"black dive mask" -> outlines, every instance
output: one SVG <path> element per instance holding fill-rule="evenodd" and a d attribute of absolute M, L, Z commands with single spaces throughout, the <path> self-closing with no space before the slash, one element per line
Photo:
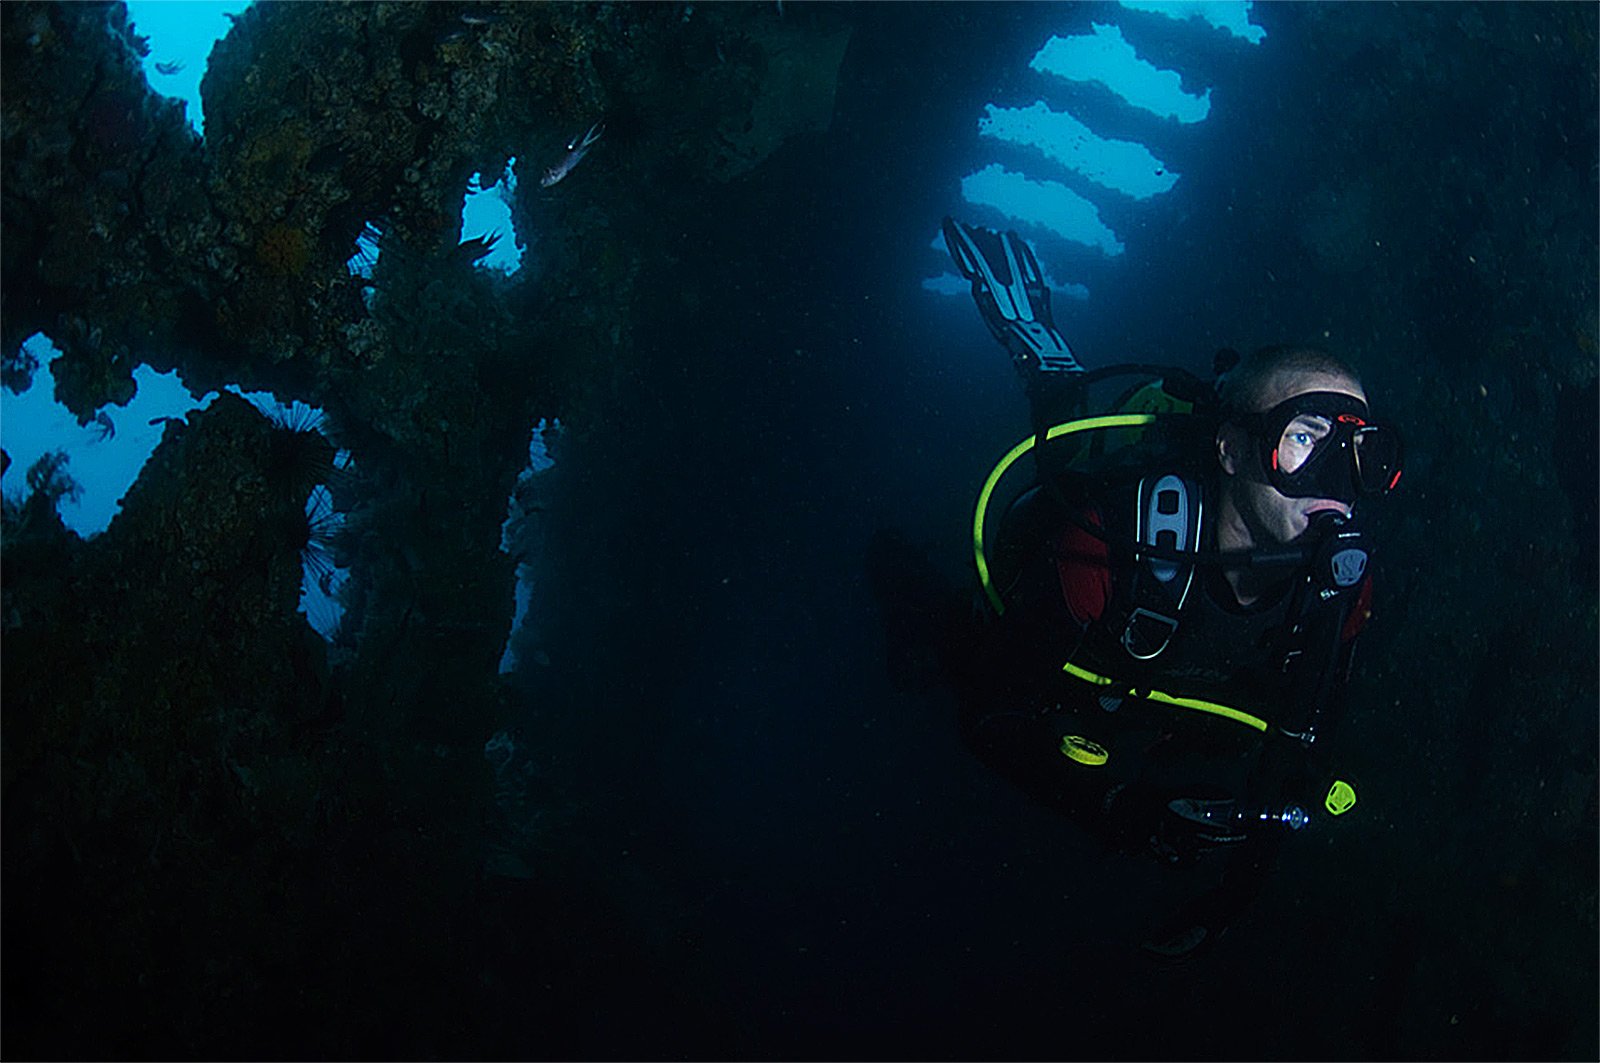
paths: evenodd
<path fill-rule="evenodd" d="M 1359 496 L 1386 493 L 1398 483 L 1402 469 L 1402 444 L 1396 428 L 1369 422 L 1366 403 L 1354 396 L 1335 392 L 1309 392 L 1292 397 L 1262 413 L 1236 418 L 1256 440 L 1266 480 L 1283 495 L 1293 498 L 1323 498 L 1353 506 Z"/>

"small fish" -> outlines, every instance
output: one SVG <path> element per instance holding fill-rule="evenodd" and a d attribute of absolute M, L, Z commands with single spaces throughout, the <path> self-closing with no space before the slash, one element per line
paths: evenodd
<path fill-rule="evenodd" d="M 115 425 L 107 411 L 101 410 L 96 413 L 92 422 L 96 437 L 96 441 L 106 441 L 114 438 L 116 433 Z"/>
<path fill-rule="evenodd" d="M 155 67 L 158 73 L 169 76 L 178 74 L 184 69 L 186 64 L 182 61 L 163 61 L 155 63 Z"/>
<path fill-rule="evenodd" d="M 480 27 L 498 24 L 503 21 L 504 16 L 489 11 L 475 10 L 462 11 L 458 16 L 459 21 L 466 25 Z"/>
<path fill-rule="evenodd" d="M 490 234 L 483 234 L 477 237 L 461 241 L 458 245 L 458 251 L 468 263 L 476 263 L 493 252 L 502 234 L 497 231 Z"/>
<path fill-rule="evenodd" d="M 568 144 L 566 154 L 561 161 L 546 171 L 540 182 L 542 187 L 550 187 L 564 179 L 582 160 L 590 148 L 602 136 L 604 129 L 603 122 L 597 122 L 580 138 L 576 138 Z"/>

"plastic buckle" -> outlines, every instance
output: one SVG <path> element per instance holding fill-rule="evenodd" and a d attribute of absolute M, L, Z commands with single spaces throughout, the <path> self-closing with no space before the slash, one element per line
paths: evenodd
<path fill-rule="evenodd" d="M 1123 648 L 1136 659 L 1147 660 L 1159 655 L 1170 642 L 1179 625 L 1176 619 L 1140 607 L 1134 609 L 1125 627 L 1121 640 Z M 1153 623 L 1158 630 L 1151 632 L 1144 631 Z"/>

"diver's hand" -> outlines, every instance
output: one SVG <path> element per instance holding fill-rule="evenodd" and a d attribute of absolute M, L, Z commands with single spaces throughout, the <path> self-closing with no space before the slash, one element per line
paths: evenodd
<path fill-rule="evenodd" d="M 971 283 L 974 301 L 991 333 L 1008 350 L 1018 371 L 1026 376 L 1034 372 L 1079 372 L 1083 370 L 1053 323 L 1049 289 L 1030 247 L 1014 232 L 1001 233 L 945 218 L 942 226 L 947 248 L 960 271 Z"/>

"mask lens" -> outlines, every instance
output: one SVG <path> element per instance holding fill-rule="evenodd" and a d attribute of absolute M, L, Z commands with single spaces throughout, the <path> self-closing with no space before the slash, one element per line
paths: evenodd
<path fill-rule="evenodd" d="M 1319 442 L 1328 436 L 1333 426 L 1327 418 L 1313 414 L 1301 414 L 1294 417 L 1285 427 L 1279 439 L 1276 451 L 1276 465 L 1278 470 L 1287 475 L 1293 475 L 1306 464 Z"/>
<path fill-rule="evenodd" d="M 1376 493 L 1389 490 L 1397 480 L 1402 466 L 1399 434 L 1392 429 L 1381 426 L 1366 426 L 1356 432 L 1354 438 L 1354 457 L 1358 482 L 1363 492 Z"/>

